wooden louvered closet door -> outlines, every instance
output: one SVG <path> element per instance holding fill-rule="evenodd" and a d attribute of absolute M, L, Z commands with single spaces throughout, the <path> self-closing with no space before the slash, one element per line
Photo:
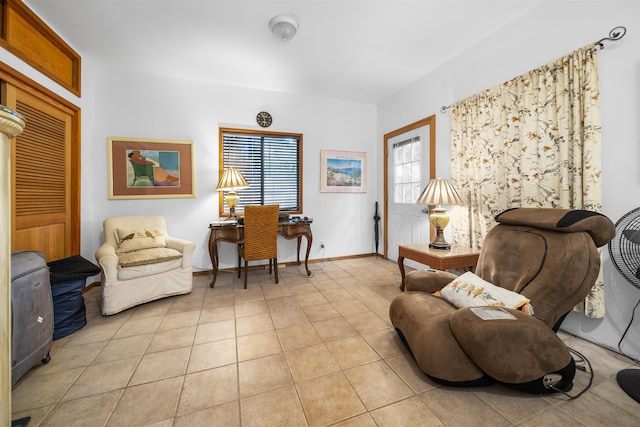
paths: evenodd
<path fill-rule="evenodd" d="M 79 185 L 75 169 L 80 165 L 72 166 L 77 160 L 77 149 L 73 149 L 72 140 L 73 112 L 59 104 L 42 96 L 35 96 L 25 91 L 7 84 L 5 88 L 8 102 L 15 101 L 15 105 L 9 107 L 25 116 L 27 124 L 23 133 L 16 138 L 16 143 L 12 147 L 12 250 L 37 250 L 44 253 L 48 261 L 60 259 L 79 253 L 79 214 L 75 197 L 79 194 Z"/>

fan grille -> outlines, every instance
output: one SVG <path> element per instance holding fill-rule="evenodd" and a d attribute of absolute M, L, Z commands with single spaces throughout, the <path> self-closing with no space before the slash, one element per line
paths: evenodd
<path fill-rule="evenodd" d="M 635 287 L 640 289 L 640 208 L 637 208 L 622 216 L 615 225 L 616 229 L 616 234 L 609 244 L 609 253 L 615 267 L 625 279 Z"/>

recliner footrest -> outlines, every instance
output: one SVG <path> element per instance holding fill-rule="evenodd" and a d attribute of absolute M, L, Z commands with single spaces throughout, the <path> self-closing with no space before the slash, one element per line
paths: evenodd
<path fill-rule="evenodd" d="M 550 392 L 556 389 L 570 389 L 575 373 L 575 363 L 564 343 L 547 325 L 534 317 L 516 310 L 493 307 L 474 307 L 457 310 L 451 317 L 450 324 L 453 335 L 470 359 L 485 373 L 499 382 L 514 386 L 528 392 L 539 393 Z"/>

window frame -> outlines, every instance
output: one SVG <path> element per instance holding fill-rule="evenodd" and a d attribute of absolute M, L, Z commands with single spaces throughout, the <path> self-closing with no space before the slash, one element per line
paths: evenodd
<path fill-rule="evenodd" d="M 281 209 L 281 213 L 296 214 L 301 214 L 303 210 L 303 134 L 299 133 L 249 129 L 233 128 L 219 127 L 219 176 L 218 180 L 221 179 L 224 169 L 224 135 L 228 133 L 241 134 L 249 136 L 260 136 L 280 138 L 295 138 L 298 140 L 297 161 L 298 174 L 297 185 L 298 210 L 285 210 Z M 219 191 L 219 218 L 229 217 L 228 207 L 225 212 L 224 196 L 225 192 Z M 236 212 L 237 216 L 244 216 L 244 210 L 240 205 Z M 237 190 L 242 202 L 242 190 Z M 233 168 L 236 165 L 228 165 Z"/>

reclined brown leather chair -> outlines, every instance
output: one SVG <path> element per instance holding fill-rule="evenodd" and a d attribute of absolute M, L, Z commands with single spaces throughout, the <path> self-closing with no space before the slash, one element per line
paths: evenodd
<path fill-rule="evenodd" d="M 555 209 L 517 208 L 503 212 L 495 219 L 499 223 L 486 234 L 474 274 L 489 283 L 516 293 L 515 297 L 528 299 L 533 311 L 532 315 L 513 308 L 458 308 L 437 294 L 457 277 L 450 272 L 417 270 L 406 275 L 406 291 L 395 298 L 390 307 L 390 319 L 422 370 L 431 378 L 446 385 L 463 386 L 485 385 L 497 381 L 528 392 L 543 393 L 559 389 L 570 390 L 575 373 L 575 363 L 570 353 L 556 333 L 566 314 L 587 295 L 595 282 L 600 268 L 600 256 L 597 248 L 608 243 L 615 234 L 615 226 L 607 217 L 591 211 Z M 498 311 L 499 316 L 492 316 L 491 310 Z"/>

